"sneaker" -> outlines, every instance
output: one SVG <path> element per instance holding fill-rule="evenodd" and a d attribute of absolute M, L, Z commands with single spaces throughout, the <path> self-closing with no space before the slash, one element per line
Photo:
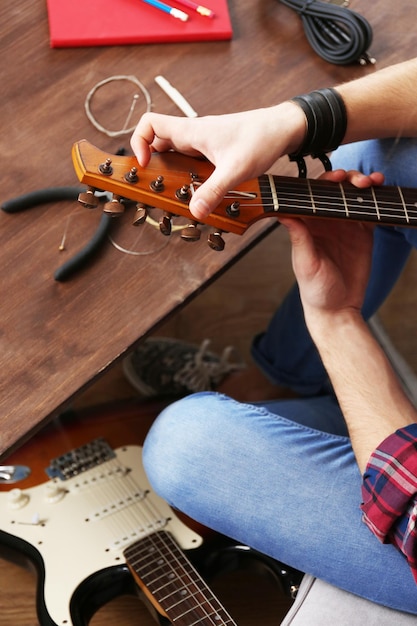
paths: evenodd
<path fill-rule="evenodd" d="M 200 391 L 214 390 L 228 374 L 243 369 L 246 365 L 241 362 L 229 362 L 233 351 L 232 346 L 225 348 L 221 356 L 216 355 L 208 350 L 210 340 L 204 340 L 200 346 L 170 338 L 156 338 L 145 339 L 123 362 L 123 370 L 127 379 L 134 388 L 146 397 L 181 396 Z"/>

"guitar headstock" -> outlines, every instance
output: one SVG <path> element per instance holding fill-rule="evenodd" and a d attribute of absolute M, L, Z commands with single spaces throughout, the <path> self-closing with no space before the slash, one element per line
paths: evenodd
<path fill-rule="evenodd" d="M 107 154 L 85 140 L 75 142 L 72 151 L 72 158 L 74 167 L 79 180 L 88 186 L 87 192 L 80 194 L 79 201 L 87 207 L 93 207 L 97 205 L 94 195 L 95 189 L 113 193 L 113 200 L 105 205 L 104 210 L 115 216 L 124 210 L 123 198 L 139 203 L 137 223 L 146 218 L 146 207 L 155 207 L 165 212 L 160 224 L 161 231 L 165 234 L 170 234 L 170 220 L 172 216 L 179 215 L 189 219 L 190 225 L 184 229 L 183 238 L 189 240 L 198 239 L 199 233 L 194 216 L 190 213 L 188 205 L 195 189 L 210 176 L 214 166 L 207 161 L 171 152 L 153 154 L 147 168 L 141 168 L 134 156 L 123 156 Z M 248 227 L 263 215 L 259 184 L 257 180 L 252 180 L 229 192 L 217 209 L 204 220 L 205 224 L 212 226 L 216 231 L 209 236 L 209 245 L 215 249 L 223 250 L 224 244 L 221 238 L 221 232 L 231 232 L 242 235 Z"/>

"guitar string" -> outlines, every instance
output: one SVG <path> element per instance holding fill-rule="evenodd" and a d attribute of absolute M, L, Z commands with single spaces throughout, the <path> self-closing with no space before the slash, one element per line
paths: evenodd
<path fill-rule="evenodd" d="M 174 540 L 175 551 L 179 553 L 181 558 L 173 551 L 168 543 L 165 538 L 165 533 L 159 533 L 156 537 L 151 535 L 147 538 L 147 542 L 152 544 L 152 546 L 156 551 L 160 552 L 158 541 L 163 544 L 163 546 L 171 560 L 173 559 L 177 562 L 187 579 L 189 578 L 192 586 L 196 586 L 194 581 L 187 570 L 184 566 L 184 562 L 194 575 L 195 579 L 199 581 L 212 597 L 210 600 L 206 597 L 204 605 L 197 599 L 196 594 L 192 594 L 192 598 L 188 597 L 184 597 L 180 602 L 187 604 L 190 610 L 196 608 L 188 605 L 192 600 L 196 601 L 198 606 L 205 614 L 204 619 L 209 619 L 211 624 L 220 624 L 219 619 L 219 608 L 227 617 L 227 623 L 222 618 L 222 624 L 236 624 L 210 589 L 192 564 L 183 553 Z M 138 559 L 138 550 L 142 551 L 146 550 L 146 556 L 148 552 L 147 547 L 143 548 L 146 542 L 141 543 L 143 544 L 135 547 L 135 555 Z M 203 591 L 197 585 L 197 593 L 202 595 Z M 209 605 L 211 609 L 211 614 L 207 611 L 205 604 Z M 176 617 L 176 620 L 187 614 L 188 610 L 181 615 Z M 213 600 L 217 601 L 218 607 L 213 606 Z M 166 610 L 172 609 L 175 605 L 165 609 Z M 164 561 L 166 564 L 166 557 Z"/>
<path fill-rule="evenodd" d="M 107 461 L 105 467 L 101 466 L 94 468 L 88 476 L 84 476 L 84 481 L 80 475 L 76 480 L 73 486 L 77 489 L 83 490 L 90 486 L 90 483 L 94 485 L 94 489 L 87 492 L 87 500 L 91 506 L 87 518 L 92 522 L 100 522 L 104 516 L 107 519 L 106 526 L 108 533 L 111 537 L 124 537 L 126 528 L 132 528 L 132 520 L 125 519 L 124 524 L 120 521 L 120 514 L 124 511 L 116 508 L 123 503 L 123 499 L 127 499 L 139 491 L 144 492 L 136 482 L 131 483 L 129 489 L 125 488 L 120 491 L 120 480 L 115 480 L 115 477 L 122 478 L 126 476 L 123 472 L 123 467 L 119 461 Z M 145 521 L 141 519 L 140 522 L 142 527 L 146 526 L 146 516 Z M 119 516 L 113 517 L 116 512 Z"/>
<path fill-rule="evenodd" d="M 223 612 L 227 618 L 227 622 L 234 623 L 231 617 L 224 608 L 189 560 L 183 554 L 179 547 L 174 543 L 175 553 L 171 548 L 171 543 L 169 546 L 165 540 L 166 534 L 162 533 L 158 538 L 167 551 L 170 558 L 174 556 L 186 575 L 190 580 L 192 587 L 196 586 L 198 595 L 203 595 L 204 591 L 208 592 L 209 596 L 207 594 L 203 605 L 194 592 L 191 598 L 187 598 L 181 603 L 189 606 L 191 600 L 197 603 L 198 607 L 203 611 L 212 624 L 219 624 L 220 612 Z M 195 584 L 197 580 L 202 586 L 202 588 Z M 180 617 L 187 614 L 187 611 L 184 611 Z M 207 610 L 206 605 L 210 607 L 210 612 Z M 181 554 L 178 560 L 177 553 Z M 223 618 L 221 623 L 226 624 Z M 214 600 L 218 606 L 214 606 Z M 196 609 L 193 605 L 190 609 Z M 192 575 L 187 571 L 190 570 Z M 186 567 L 183 566 L 185 562 Z M 192 577 L 194 575 L 194 581 Z"/>
<path fill-rule="evenodd" d="M 108 240 L 119 252 L 133 256 L 145 256 L 157 253 L 161 251 L 170 243 L 171 239 L 170 237 L 165 237 L 165 241 L 160 245 L 157 248 L 144 251 L 125 247 L 116 241 L 114 236 L 108 233 Z M 146 218 L 146 223 L 158 231 L 160 231 L 159 222 L 150 215 L 148 214 Z M 185 225 L 180 225 L 172 224 L 171 229 L 171 234 L 182 231 Z M 139 240 L 139 238 L 143 239 L 142 235 L 144 231 L 143 224 L 137 227 L 139 230 L 139 235 L 135 243 Z"/>
<path fill-rule="evenodd" d="M 158 533 L 158 537 L 152 532 L 146 536 L 147 541 L 152 543 L 153 547 L 158 550 L 157 542 L 159 537 L 160 540 L 160 536 Z M 154 513 L 155 507 L 149 499 L 145 499 L 145 502 L 141 501 L 141 505 L 145 504 L 145 509 L 148 508 L 148 513 L 149 511 L 154 518 Z M 170 556 L 175 556 L 166 542 L 164 542 L 166 550 L 167 550 Z M 185 561 L 188 567 L 192 567 L 192 566 L 188 561 L 188 559 L 184 556 Z M 188 579 L 189 574 L 183 566 L 182 569 L 184 571 Z M 132 549 L 134 545 L 140 545 L 141 541 L 139 540 L 138 544 L 131 545 L 129 549 Z M 132 480 L 126 482 L 132 483 L 136 486 L 136 481 Z M 195 585 L 195 581 L 191 580 L 191 584 Z M 212 623 L 219 624 L 218 620 Z M 198 576 L 200 578 L 199 576 L 193 567 L 193 570 Z M 215 609 L 216 614 L 218 613 L 218 609 Z M 162 513 L 159 513 L 160 518 L 162 515 Z M 137 507 L 134 507 L 135 512 Z M 155 510 L 158 510 L 157 506 Z M 179 560 L 175 557 L 177 561 Z M 180 563 L 181 567 L 183 565 Z M 201 580 L 202 584 L 204 582 Z M 206 615 L 209 617 L 209 614 Z M 145 517 L 146 519 L 146 514 Z M 206 601 L 207 603 L 207 598 Z M 195 607 L 190 607 L 193 608 Z"/>
<path fill-rule="evenodd" d="M 106 499 L 104 506 L 108 508 L 110 506 L 109 517 L 109 526 L 114 537 L 119 537 L 126 541 L 127 528 L 130 534 L 139 533 L 136 538 L 140 539 L 143 533 L 154 531 L 157 526 L 157 521 L 163 519 L 163 513 L 146 498 L 145 490 L 132 475 L 130 471 L 126 474 L 123 465 L 117 456 L 106 468 L 111 473 L 118 474 L 118 480 L 105 483 L 104 495 Z M 97 501 L 97 510 L 103 510 L 103 502 Z M 110 513 L 112 504 L 116 503 L 114 513 Z M 135 502 L 138 492 L 142 497 Z"/>
<path fill-rule="evenodd" d="M 166 526 L 173 514 L 170 508 L 168 518 L 148 495 L 154 493 L 149 489 L 149 494 L 135 503 L 133 500 L 128 507 L 114 511 L 115 517 L 110 514 L 109 524 L 113 537 L 122 537 L 126 541 L 126 529 L 130 529 L 131 536 L 130 541 L 138 540 Z M 138 492 L 144 492 L 144 488 L 138 484 L 135 478 L 129 473 L 120 472 L 123 466 L 117 457 L 112 461 L 108 462 L 106 469 L 107 474 L 117 474 L 119 470 L 119 480 L 110 483 L 104 482 L 104 493 L 106 499 L 104 503 L 97 496 L 95 500 L 96 510 L 101 511 L 105 508 L 111 511 L 112 503 L 122 504 Z M 136 533 L 139 525 L 139 533 L 136 537 L 131 533 Z"/>
<path fill-rule="evenodd" d="M 131 505 L 118 511 L 117 506 L 122 504 L 138 492 L 144 493 L 143 489 L 130 474 L 124 473 L 125 467 L 117 457 L 106 463 L 106 469 L 101 468 L 100 478 L 103 479 L 112 475 L 116 475 L 116 480 L 112 479 L 110 483 L 104 481 L 104 493 L 107 501 L 103 504 L 98 496 L 94 500 L 99 511 L 109 510 L 110 524 L 127 541 L 126 528 L 132 528 L 132 516 L 135 523 L 138 520 L 144 529 L 151 530 L 143 537 L 137 537 L 137 543 L 145 538 L 152 543 L 157 550 L 157 538 L 152 536 L 160 529 L 155 529 L 155 525 L 163 516 L 162 512 L 146 497 Z M 177 557 L 172 551 L 167 542 L 164 542 L 168 555 L 176 560 L 188 578 L 189 574 Z M 193 571 L 198 574 L 192 565 L 184 555 L 187 566 L 192 567 Z M 204 606 L 194 597 L 200 607 L 205 610 Z M 218 610 L 212 605 L 213 611 L 217 614 Z M 111 510 L 116 505 L 116 511 L 112 514 Z M 155 519 L 155 513 L 159 513 L 159 519 Z M 195 585 L 195 581 L 190 578 L 191 585 Z M 206 612 L 206 616 L 211 620 L 210 614 Z M 214 623 L 219 624 L 217 618 Z"/>
<path fill-rule="evenodd" d="M 87 94 L 84 105 L 86 116 L 96 129 L 110 137 L 117 137 L 128 134 L 132 134 L 136 127 L 136 123 L 133 127 L 127 127 L 129 123 L 139 98 L 139 94 L 134 94 L 132 102 L 126 119 L 123 128 L 116 131 L 112 131 L 106 128 L 97 121 L 91 110 L 91 105 L 93 97 L 100 88 L 112 82 L 119 81 L 127 81 L 133 83 L 141 92 L 145 100 L 145 111 L 148 112 L 152 110 L 152 103 L 150 93 L 140 80 L 132 75 L 115 75 L 98 82 L 93 87 Z"/>
<path fill-rule="evenodd" d="M 164 534 L 160 533 L 156 534 L 151 522 L 147 527 L 151 527 L 153 532 L 149 533 L 145 536 L 146 540 L 152 544 L 155 550 L 159 551 L 158 541 L 162 541 L 169 558 L 167 562 L 172 564 L 173 559 L 179 564 L 183 572 L 189 580 L 189 583 L 185 583 L 186 587 L 189 589 L 194 600 L 194 603 L 197 602 L 198 607 L 204 610 L 206 614 L 205 617 L 209 618 L 211 623 L 220 624 L 217 618 L 214 623 L 211 621 L 211 617 L 205 608 L 205 604 L 209 603 L 213 612 L 218 616 L 219 608 L 214 607 L 214 606 L 207 596 L 206 596 L 204 605 L 199 601 L 195 593 L 190 589 L 190 585 L 197 588 L 197 593 L 201 594 L 202 590 L 198 586 L 189 573 L 177 556 L 171 549 L 169 544 L 163 540 Z M 190 563 L 185 555 L 182 555 L 185 562 L 188 568 L 192 568 L 192 570 L 204 586 L 204 582 Z M 139 502 L 141 505 L 145 504 L 145 506 L 151 504 L 149 500 Z M 141 538 L 139 538 L 137 543 L 128 547 L 131 549 L 136 545 L 141 544 Z M 191 598 L 183 598 L 182 603 L 186 604 Z M 166 554 L 163 553 L 164 563 L 167 563 Z M 193 606 L 189 606 L 189 609 L 195 609 L 195 605 Z M 181 577 L 181 585 L 184 585 L 182 577 Z M 210 594 L 217 600 L 210 590 Z M 150 518 L 145 515 L 145 520 Z M 155 592 L 161 590 L 158 587 Z M 179 547 L 175 549 L 182 551 Z M 152 507 L 148 507 L 151 511 Z M 178 566 L 176 570 L 178 573 Z M 171 570 L 173 569 L 171 564 Z M 168 583 L 164 583 L 164 586 Z M 172 594 L 168 594 L 168 597 Z"/>
<path fill-rule="evenodd" d="M 335 186 L 330 191 L 328 182 L 317 179 L 305 179 L 283 176 L 275 176 L 277 191 L 279 195 L 279 205 L 300 209 L 306 208 L 295 203 L 297 199 L 311 201 L 311 190 L 303 191 L 303 183 L 308 181 L 314 185 L 315 202 L 327 203 L 331 208 L 320 207 L 320 211 L 333 211 L 337 214 L 346 214 L 344 200 L 336 198 L 332 191 L 340 193 L 339 183 L 329 183 Z M 399 214 L 411 219 L 417 216 L 417 201 L 408 202 L 403 196 L 405 190 L 398 187 L 383 186 L 376 188 L 357 189 L 343 186 L 343 192 L 346 196 L 346 201 L 349 206 L 353 205 L 358 208 L 358 213 L 367 215 L 367 213 L 361 209 L 375 207 L 375 198 L 371 196 L 373 192 L 380 190 L 384 197 L 376 200 L 384 206 L 382 217 L 390 219 L 397 219 Z M 187 181 L 187 176 L 181 171 L 171 170 L 164 175 L 164 180 L 170 183 L 178 181 L 181 176 Z M 243 200 L 239 203 L 241 208 L 254 207 L 274 208 L 274 202 L 247 202 Z M 261 194 L 268 195 L 271 191 L 270 183 L 262 181 L 260 176 L 258 183 Z M 232 198 L 238 200 L 242 198 L 238 190 L 236 198 L 231 191 L 226 194 L 225 199 Z M 147 165 L 147 170 L 161 171 L 161 167 Z M 245 190 L 244 193 L 256 195 L 256 191 Z M 374 216 L 375 211 L 373 209 L 368 215 Z M 203 181 L 200 178 L 197 184 L 201 185 Z M 156 199 L 158 194 L 154 194 Z M 343 208 L 339 208 L 342 203 Z"/>

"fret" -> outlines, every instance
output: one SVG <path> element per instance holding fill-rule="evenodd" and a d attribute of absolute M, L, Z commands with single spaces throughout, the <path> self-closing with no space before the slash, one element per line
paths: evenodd
<path fill-rule="evenodd" d="M 317 179 L 304 179 L 281 176 L 268 176 L 258 178 L 261 193 L 262 203 L 266 214 L 273 212 L 289 215 L 310 216 L 349 219 L 395 226 L 417 226 L 417 190 L 412 188 L 402 188 L 394 186 L 384 186 L 359 189 L 348 183 L 338 183 Z"/>
<path fill-rule="evenodd" d="M 233 620 L 223 607 L 169 533 L 165 531 L 159 531 L 129 546 L 124 552 L 125 557 L 129 566 L 166 614 L 172 623 L 178 626 L 237 626 Z"/>
<path fill-rule="evenodd" d="M 375 192 L 373 188 L 371 188 L 373 200 L 374 200 L 375 207 L 376 211 L 377 219 L 379 221 L 381 220 L 378 203 L 376 197 Z"/>
<path fill-rule="evenodd" d="M 407 209 L 402 191 L 400 187 L 397 187 L 401 200 L 403 206 L 404 212 L 407 222 L 408 224 L 409 222 L 409 218 L 408 214 Z"/>
<path fill-rule="evenodd" d="M 350 205 L 349 200 L 345 193 L 343 186 L 339 184 L 328 185 L 328 181 L 314 180 L 309 180 L 309 194 L 313 195 L 314 207 L 312 210 L 313 215 L 320 217 L 341 217 L 345 218 L 350 216 Z M 300 205 L 302 200 L 301 196 L 297 196 L 297 204 Z M 303 207 L 303 214 L 308 214 L 308 210 Z M 313 202 L 309 199 L 310 204 Z"/>
<path fill-rule="evenodd" d="M 345 200 L 349 210 L 349 217 L 354 220 L 360 220 L 379 223 L 380 222 L 379 205 L 373 188 L 359 189 L 352 186 L 347 186 L 343 185 Z"/>
<path fill-rule="evenodd" d="M 414 219 L 413 216 L 413 208 L 412 203 L 407 207 L 410 190 L 405 189 L 401 190 L 397 187 L 375 187 L 373 190 L 378 207 L 380 223 L 402 226 L 408 226 L 414 222 L 415 224 L 417 214 L 414 207 Z M 415 191 L 413 195 L 415 196 Z"/>
<path fill-rule="evenodd" d="M 258 178 L 259 189 L 260 189 L 262 205 L 264 214 L 269 215 L 275 211 L 275 206 L 272 197 L 272 190 L 273 188 L 276 192 L 275 177 L 271 175 L 263 175 Z"/>
<path fill-rule="evenodd" d="M 346 217 L 350 218 L 349 217 L 350 215 L 345 193 L 343 187 L 344 186 L 340 183 L 339 182 L 339 187 L 345 210 Z"/>
<path fill-rule="evenodd" d="M 311 184 L 309 179 L 307 179 L 307 183 L 309 192 L 313 214 L 317 213 L 316 212 L 316 206 L 314 201 L 314 197 L 312 191 Z"/>
<path fill-rule="evenodd" d="M 270 187 L 271 187 L 272 203 L 274 210 L 275 211 L 279 211 L 279 205 L 278 198 L 277 189 L 275 186 L 274 177 L 269 174 L 268 176 Z"/>

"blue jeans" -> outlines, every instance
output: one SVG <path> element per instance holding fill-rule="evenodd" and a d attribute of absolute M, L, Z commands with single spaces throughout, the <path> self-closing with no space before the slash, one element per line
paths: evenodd
<path fill-rule="evenodd" d="M 193 394 L 171 405 L 157 418 L 144 444 L 143 462 L 153 488 L 173 506 L 206 525 L 289 565 L 372 601 L 417 615 L 417 588 L 405 559 L 393 546 L 380 544 L 361 521 L 360 502 L 361 475 L 356 464 L 344 420 L 334 396 L 328 393 L 327 376 L 305 326 L 297 290 L 294 287 L 264 333 L 255 339 L 253 350 L 254 359 L 271 379 L 280 384 L 288 384 L 305 397 L 299 399 L 251 404 L 240 403 L 217 393 Z M 395 145 L 390 141 L 361 143 L 339 149 L 332 159 L 334 167 L 381 170 L 387 175 L 387 184 L 417 187 L 414 162 L 417 155 L 417 142 L 404 140 Z M 364 316 L 370 316 L 386 297 L 404 266 L 412 246 L 417 245 L 417 231 L 377 228 L 372 274 L 364 308 Z"/>

